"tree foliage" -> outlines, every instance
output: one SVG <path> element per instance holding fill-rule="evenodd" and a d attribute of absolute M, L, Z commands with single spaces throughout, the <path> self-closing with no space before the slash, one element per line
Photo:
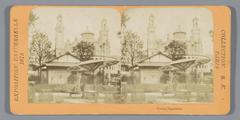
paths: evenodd
<path fill-rule="evenodd" d="M 35 21 L 39 19 L 38 18 L 36 14 L 35 14 L 32 10 L 29 15 L 29 24 L 28 22 L 29 26 L 34 26 L 35 25 Z"/>
<path fill-rule="evenodd" d="M 122 38 L 123 38 L 123 36 L 125 32 L 127 26 L 126 22 L 127 23 L 128 20 L 129 22 L 130 18 L 131 17 L 127 16 L 128 15 L 124 12 L 122 12 L 121 15 L 121 19 L 120 23 L 121 27 L 120 31 L 118 33 L 119 37 Z"/>
<path fill-rule="evenodd" d="M 127 14 L 123 12 L 121 15 L 121 26 L 125 28 L 126 28 L 126 23 L 130 18 L 126 15 Z"/>
<path fill-rule="evenodd" d="M 168 56 L 173 60 L 175 60 L 182 59 L 184 55 L 185 56 L 186 55 L 186 51 L 187 47 L 185 42 L 183 42 L 174 40 L 172 41 L 166 46 L 165 47 L 165 52 L 167 52 Z"/>
<path fill-rule="evenodd" d="M 140 39 L 140 38 L 137 34 L 130 31 L 126 31 L 123 37 L 122 47 L 121 52 L 122 55 L 121 59 L 123 63 L 124 64 L 133 66 L 135 62 L 139 61 L 140 60 L 144 57 L 143 47 L 143 43 Z"/>
<path fill-rule="evenodd" d="M 48 39 L 48 36 L 46 34 L 39 32 L 35 32 L 32 37 L 32 40 L 30 44 L 30 62 L 33 62 L 33 64 L 40 66 L 45 62 L 53 57 L 53 51 L 51 49 L 51 43 Z"/>
<path fill-rule="evenodd" d="M 90 60 L 91 58 L 94 54 L 94 50 L 95 48 L 93 43 L 85 41 L 80 41 L 77 45 L 73 47 L 73 53 L 82 61 Z"/>

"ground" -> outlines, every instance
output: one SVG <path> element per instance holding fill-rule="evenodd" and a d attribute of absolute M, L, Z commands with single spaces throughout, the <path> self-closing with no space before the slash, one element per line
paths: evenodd
<path fill-rule="evenodd" d="M 149 84 L 127 85 L 122 85 L 121 90 L 116 86 L 106 85 L 98 85 L 97 90 L 93 90 L 93 84 L 87 84 L 85 88 L 84 94 L 79 90 L 73 92 L 74 85 L 50 85 L 44 84 L 34 85 L 29 87 L 29 102 L 34 103 L 96 103 L 94 102 L 101 103 L 183 103 L 212 102 L 213 94 L 212 85 L 206 84 L 200 84 L 192 83 L 187 85 L 180 82 L 176 87 L 172 87 L 172 85 L 168 84 L 155 84 L 153 85 Z"/>

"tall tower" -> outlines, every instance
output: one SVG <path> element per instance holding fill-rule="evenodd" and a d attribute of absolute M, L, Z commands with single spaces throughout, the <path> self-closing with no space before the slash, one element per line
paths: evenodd
<path fill-rule="evenodd" d="M 100 26 L 99 36 L 98 40 L 96 44 L 97 44 L 96 47 L 96 55 L 103 56 L 109 56 L 110 54 L 110 44 L 108 39 L 108 35 L 107 20 L 105 19 L 104 18 L 101 22 L 101 28 Z"/>
<path fill-rule="evenodd" d="M 194 55 L 198 55 L 202 54 L 202 43 L 200 37 L 200 30 L 198 24 L 199 19 L 196 17 L 192 20 L 193 24 L 192 22 L 193 26 L 191 32 L 190 42 L 191 44 L 190 51 L 191 51 L 190 53 Z"/>
<path fill-rule="evenodd" d="M 58 56 L 65 53 L 63 52 L 65 51 L 64 49 L 65 45 L 64 36 L 64 28 L 62 22 L 62 15 L 58 15 L 57 18 L 57 23 L 55 29 L 55 55 Z"/>
<path fill-rule="evenodd" d="M 154 42 L 156 38 L 155 35 L 155 31 L 156 29 L 155 24 L 155 20 L 153 19 L 155 19 L 153 14 L 152 13 L 149 17 L 147 31 L 147 55 L 149 56 L 153 54 L 154 54 L 154 48 L 155 50 L 154 46 Z"/>

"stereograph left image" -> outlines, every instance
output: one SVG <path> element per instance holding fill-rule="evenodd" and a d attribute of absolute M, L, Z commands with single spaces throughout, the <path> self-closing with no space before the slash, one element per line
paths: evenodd
<path fill-rule="evenodd" d="M 166 103 L 211 103 L 214 101 L 213 92 L 213 35 L 214 25 L 212 12 L 205 8 L 130 8 L 120 12 L 115 9 L 109 8 L 88 8 L 54 7 L 42 7 L 32 9 L 29 15 L 28 34 L 28 51 L 29 56 L 28 75 L 28 103 L 77 103 L 128 104 L 141 103 L 145 104 Z"/>

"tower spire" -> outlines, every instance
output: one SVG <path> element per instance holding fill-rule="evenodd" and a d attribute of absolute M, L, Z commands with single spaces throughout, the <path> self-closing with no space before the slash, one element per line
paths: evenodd
<path fill-rule="evenodd" d="M 198 22 L 199 20 L 196 16 L 193 20 L 193 29 L 198 29 Z"/>
<path fill-rule="evenodd" d="M 64 43 L 65 45 L 64 36 L 64 28 L 62 22 L 62 16 L 63 15 L 59 14 L 56 19 L 57 23 L 56 22 L 55 33 L 55 56 L 58 56 L 64 53 L 64 45 L 65 47 Z"/>
<path fill-rule="evenodd" d="M 191 47 L 188 47 L 191 49 L 189 50 L 193 52 L 190 53 L 194 55 L 198 55 L 202 54 L 202 41 L 200 39 L 200 34 L 199 23 L 198 25 L 199 20 L 196 16 L 194 19 L 193 17 L 192 24 L 191 37 L 190 41 L 191 39 L 190 43 L 191 41 Z"/>
<path fill-rule="evenodd" d="M 155 24 L 155 19 L 153 14 L 150 14 L 148 21 L 147 32 L 147 56 L 149 56 L 153 54 L 154 52 L 154 43 L 156 39 L 155 36 L 155 27 L 156 29 Z"/>
<path fill-rule="evenodd" d="M 97 55 L 104 56 L 109 56 L 110 54 L 110 44 L 108 39 L 108 35 L 107 20 L 104 18 L 103 18 L 100 24 L 100 27 L 99 36 L 98 40 L 96 44 L 97 44 L 96 47 L 96 51 Z"/>
<path fill-rule="evenodd" d="M 107 21 L 104 17 L 103 20 L 101 22 L 101 30 L 107 30 Z"/>
<path fill-rule="evenodd" d="M 148 31 L 151 32 L 155 32 L 155 19 L 153 14 L 152 13 L 149 17 L 148 26 Z"/>

